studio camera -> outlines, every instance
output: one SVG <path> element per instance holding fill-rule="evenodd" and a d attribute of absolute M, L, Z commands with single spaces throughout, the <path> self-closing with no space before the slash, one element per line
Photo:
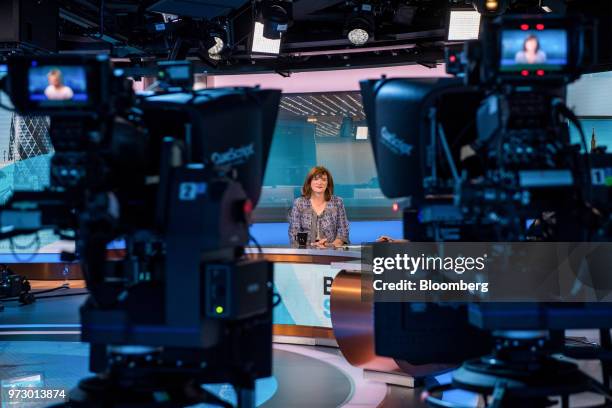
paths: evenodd
<path fill-rule="evenodd" d="M 463 78 L 416 79 L 387 79 L 361 82 L 382 191 L 390 198 L 406 197 L 404 216 L 405 237 L 414 240 L 468 240 L 513 241 L 529 239 L 533 220 L 542 220 L 542 214 L 555 211 L 558 216 L 585 217 L 589 220 L 579 226 L 582 231 L 569 231 L 577 223 L 556 222 L 555 239 L 577 240 L 577 234 L 601 233 L 592 222 L 602 223 L 607 213 L 608 190 L 590 176 L 605 166 L 605 159 L 589 155 L 586 139 L 577 118 L 564 103 L 565 86 L 576 79 L 593 61 L 594 39 L 591 25 L 578 18 L 562 18 L 545 16 L 503 16 L 488 24 L 480 41 L 466 43 L 464 51 L 454 56 L 462 68 L 453 70 Z M 580 141 L 570 140 L 569 124 L 577 127 L 581 136 Z M 410 176 L 410 182 L 400 181 L 401 174 Z M 598 211 L 593 212 L 592 205 L 599 205 Z"/>
<path fill-rule="evenodd" d="M 565 104 L 566 86 L 580 77 L 597 59 L 594 23 L 578 17 L 509 15 L 485 22 L 481 40 L 466 43 L 463 51 L 449 51 L 448 70 L 458 78 L 415 79 L 385 78 L 360 83 L 381 188 L 386 197 L 403 199 L 404 238 L 414 242 L 609 242 L 611 235 L 612 189 L 602 176 L 612 171 L 612 156 L 598 149 L 589 151 L 579 119 Z M 453 384 L 432 388 L 424 397 L 432 406 L 450 406 L 439 398 L 439 392 L 458 387 L 480 394 L 493 406 L 548 407 L 552 395 L 561 396 L 562 406 L 568 406 L 570 393 L 591 391 L 609 396 L 610 364 L 605 347 L 610 344 L 611 311 L 609 303 L 535 303 L 527 299 L 522 303 L 375 303 L 376 354 L 402 359 L 410 364 L 455 363 L 495 350 L 485 357 L 468 360 L 453 376 Z M 573 364 L 551 357 L 555 352 L 583 359 L 586 355 L 568 350 L 564 341 L 564 329 L 600 329 L 603 347 L 587 351 L 589 357 L 603 361 L 604 379 L 602 384 L 585 375 Z M 570 125 L 577 129 L 579 140 L 570 137 Z"/>
<path fill-rule="evenodd" d="M 53 229 L 61 238 L 75 241 L 76 252 L 61 254 L 64 260 L 79 259 L 90 296 L 80 309 L 82 340 L 90 343 L 90 369 L 97 376 L 83 380 L 70 396 L 70 406 L 185 406 L 205 401 L 232 406 L 202 389 L 202 383 L 232 383 L 236 388 L 239 406 L 254 406 L 254 380 L 271 375 L 272 264 L 245 256 L 244 247 L 248 244 L 250 216 L 258 201 L 281 92 L 250 87 L 193 91 L 186 86 L 192 69 L 184 63 L 165 64 L 160 68 L 166 84 L 179 85 L 179 90 L 164 86 L 160 92 L 134 95 L 131 82 L 104 57 L 60 56 L 30 57 L 19 56 L 8 59 L 8 73 L 2 85 L 10 97 L 17 114 L 50 116 L 50 136 L 55 152 L 51 162 L 50 186 L 43 191 L 17 191 L 0 210 L 4 238 L 36 233 L 43 229 Z M 110 258 L 106 246 L 117 239 L 125 242 L 121 257 Z"/>

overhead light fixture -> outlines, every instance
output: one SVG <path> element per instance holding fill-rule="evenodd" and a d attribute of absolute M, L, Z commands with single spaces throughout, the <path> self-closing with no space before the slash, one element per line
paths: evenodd
<path fill-rule="evenodd" d="M 357 140 L 367 140 L 368 138 L 368 127 L 366 126 L 358 126 L 356 127 L 355 138 Z"/>
<path fill-rule="evenodd" d="M 222 59 L 222 55 L 228 47 L 228 38 L 227 25 L 220 23 L 212 23 L 206 28 L 206 36 L 203 42 L 203 45 L 209 57 L 214 60 L 218 60 Z"/>
<path fill-rule="evenodd" d="M 373 35 L 374 29 L 374 22 L 373 9 L 371 4 L 362 3 L 358 6 L 348 18 L 345 25 L 345 32 L 349 41 L 354 45 L 358 46 L 365 45 Z"/>
<path fill-rule="evenodd" d="M 251 52 L 256 53 L 269 54 L 273 54 L 278 55 L 280 52 L 281 39 L 269 39 L 264 37 L 264 24 L 258 21 L 255 21 L 253 31 L 251 48 Z"/>
<path fill-rule="evenodd" d="M 494 12 L 498 10 L 499 6 L 499 2 L 496 0 L 486 0 L 485 3 L 485 5 L 486 9 L 492 12 Z"/>
<path fill-rule="evenodd" d="M 219 21 L 207 22 L 199 28 L 203 34 L 199 42 L 199 46 L 198 55 L 201 60 L 206 63 L 212 63 L 214 66 L 218 62 L 227 58 L 230 53 L 230 38 L 228 26 L 226 22 L 222 20 L 217 20 Z"/>
<path fill-rule="evenodd" d="M 473 4 L 479 13 L 484 16 L 497 16 L 505 13 L 509 6 L 509 0 L 473 0 Z"/>
<path fill-rule="evenodd" d="M 354 27 L 349 30 L 347 36 L 351 44 L 359 46 L 365 44 L 369 39 L 370 35 L 368 29 L 364 27 Z"/>
<path fill-rule="evenodd" d="M 479 35 L 481 19 L 481 15 L 477 10 L 458 9 L 450 10 L 450 14 L 447 41 L 465 41 L 478 39 Z"/>
<path fill-rule="evenodd" d="M 261 15 L 261 21 L 264 25 L 263 30 L 263 36 L 267 39 L 276 40 L 280 39 L 282 34 L 286 32 L 289 24 L 289 16 L 286 8 L 287 6 L 283 7 L 280 3 L 269 1 L 263 4 Z"/>
<path fill-rule="evenodd" d="M 551 13 L 552 11 L 552 9 L 548 6 L 541 6 L 541 9 L 547 13 Z"/>
<path fill-rule="evenodd" d="M 221 38 L 217 37 L 211 37 L 212 41 L 214 41 L 214 45 L 207 44 L 207 50 L 208 56 L 212 59 L 216 60 L 220 60 L 222 58 L 221 54 L 225 47 L 225 43 L 224 42 Z M 210 45 L 210 47 L 208 47 L 208 45 Z"/>

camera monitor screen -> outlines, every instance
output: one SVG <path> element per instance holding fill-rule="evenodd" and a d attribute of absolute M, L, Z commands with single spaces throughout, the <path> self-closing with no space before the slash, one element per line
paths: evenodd
<path fill-rule="evenodd" d="M 517 72 L 528 73 L 533 70 L 542 76 L 545 72 L 562 71 L 568 66 L 568 32 L 563 29 L 545 29 L 544 24 L 522 24 L 519 29 L 504 29 L 501 34 L 501 51 L 500 72 Z"/>
<path fill-rule="evenodd" d="M 86 105 L 89 101 L 86 67 L 79 65 L 38 65 L 34 60 L 28 70 L 28 81 L 29 101 L 42 106 L 79 106 Z"/>

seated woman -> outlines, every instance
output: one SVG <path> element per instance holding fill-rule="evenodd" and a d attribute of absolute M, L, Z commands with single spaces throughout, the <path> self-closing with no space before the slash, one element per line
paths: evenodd
<path fill-rule="evenodd" d="M 546 54 L 542 49 L 541 51 L 540 42 L 537 36 L 530 34 L 525 39 L 523 43 L 523 49 L 519 51 L 515 54 L 515 62 L 519 64 L 542 64 L 546 63 L 547 58 Z"/>
<path fill-rule="evenodd" d="M 302 196 L 295 200 L 289 215 L 289 237 L 291 244 L 297 244 L 297 233 L 302 232 L 308 233 L 308 243 L 317 247 L 323 247 L 331 245 L 337 247 L 349 243 L 349 227 L 345 208 L 341 198 L 333 194 L 334 187 L 332 175 L 325 167 L 317 166 L 310 170 L 302 187 Z"/>

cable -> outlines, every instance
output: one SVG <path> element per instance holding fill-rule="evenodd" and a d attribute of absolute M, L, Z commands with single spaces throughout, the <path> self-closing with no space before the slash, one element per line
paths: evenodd
<path fill-rule="evenodd" d="M 99 15 L 100 20 L 99 23 L 99 33 L 97 37 L 99 39 L 103 39 L 104 35 L 104 16 L 105 0 L 100 0 Z"/>
<path fill-rule="evenodd" d="M 35 245 L 39 239 L 38 233 L 34 233 L 34 237 L 31 242 L 28 243 L 23 245 L 19 245 L 14 242 L 14 238 L 12 237 L 10 238 L 11 242 L 11 245 L 20 250 L 25 250 L 29 249 Z"/>
<path fill-rule="evenodd" d="M 71 289 L 68 282 L 65 283 L 61 285 L 61 286 L 48 289 L 39 290 L 35 291 L 30 291 L 26 292 L 26 293 L 34 296 L 42 294 L 54 292 L 60 290 L 62 290 Z M 0 297 L 0 300 L 4 301 L 19 300 L 21 296 L 16 296 L 12 297 L 6 297 L 4 298 Z"/>
<path fill-rule="evenodd" d="M 58 287 L 44 290 L 41 290 L 33 292 L 28 292 L 34 295 L 45 293 L 48 293 L 64 289 L 70 289 L 69 285 L 68 283 L 64 283 L 63 285 Z"/>
<path fill-rule="evenodd" d="M 89 293 L 89 291 L 83 291 L 85 292 L 72 293 L 60 294 L 56 295 L 52 295 L 42 296 L 36 297 L 36 299 L 46 299 L 63 297 L 76 296 L 84 295 L 88 295 Z"/>
<path fill-rule="evenodd" d="M 69 289 L 69 287 L 64 285 L 62 285 L 62 286 L 50 289 L 37 291 L 33 292 L 32 291 L 26 292 L 29 294 L 34 295 L 34 296 L 39 294 L 48 293 L 63 289 Z M 0 300 L 15 299 L 19 299 L 19 296 L 15 297 L 0 298 Z"/>
<path fill-rule="evenodd" d="M 6 84 L 7 83 L 6 78 L 2 78 L 1 80 L 0 78 L 0 108 L 4 109 L 10 112 L 15 112 L 15 109 L 6 105 L 5 106 L 2 102 L 2 97 L 5 93 L 2 92 L 2 91 L 6 92 L 5 88 Z"/>
<path fill-rule="evenodd" d="M 250 242 L 253 242 L 258 250 L 259 253 L 262 254 L 263 254 L 263 250 L 262 248 L 254 236 L 249 232 L 249 238 Z"/>
<path fill-rule="evenodd" d="M 579 132 L 581 139 L 581 143 L 584 150 L 586 169 L 586 175 L 585 180 L 587 188 L 586 201 L 590 202 L 592 195 L 592 185 L 591 174 L 592 166 L 590 154 L 588 148 L 585 134 L 581 124 L 578 118 L 560 99 L 556 99 L 553 103 L 553 107 L 559 110 L 559 112 L 575 126 Z"/>
<path fill-rule="evenodd" d="M 274 292 L 272 296 L 273 296 L 273 300 L 272 305 L 273 308 L 276 307 L 281 304 L 282 300 L 282 298 L 279 293 Z M 253 235 L 252 235 L 249 230 L 249 238 L 256 246 L 259 255 L 263 255 L 263 249 Z"/>
<path fill-rule="evenodd" d="M 6 110 L 10 112 L 16 112 L 16 110 L 15 109 L 1 103 L 0 104 L 0 108 Z"/>
<path fill-rule="evenodd" d="M 75 296 L 84 295 L 88 295 L 90 291 L 83 291 L 85 292 L 71 293 L 66 293 L 53 295 L 39 296 L 35 296 L 34 298 L 35 300 L 42 299 L 56 298 L 63 297 Z M 10 298 L 6 298 L 0 299 L 2 302 L 6 302 L 19 301 L 19 297 L 12 297 Z"/>
<path fill-rule="evenodd" d="M 15 259 L 23 263 L 29 263 L 38 255 L 38 251 L 41 247 L 40 242 L 40 238 L 38 234 L 39 233 L 35 233 L 34 239 L 28 244 L 24 246 L 20 246 L 15 244 L 13 237 L 9 238 L 9 241 L 11 252 Z M 21 250 L 25 250 L 30 248 L 34 246 L 36 247 L 29 257 L 25 258 L 21 258 L 16 250 L 16 249 Z"/>

